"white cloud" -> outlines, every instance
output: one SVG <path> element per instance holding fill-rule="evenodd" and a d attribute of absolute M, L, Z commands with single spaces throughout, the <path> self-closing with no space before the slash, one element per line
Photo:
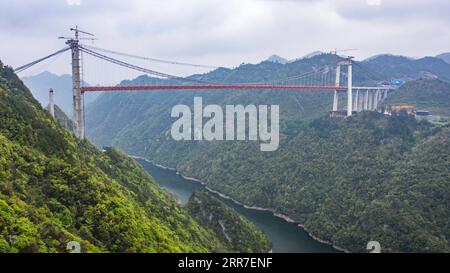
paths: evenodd
<path fill-rule="evenodd" d="M 367 0 L 366 3 L 367 1 L 367 5 L 372 6 L 380 6 L 382 4 L 382 0 Z"/>
<path fill-rule="evenodd" d="M 446 34 L 450 25 L 450 17 L 446 15 L 450 7 L 450 0 L 414 0 L 383 1 L 377 0 L 286 0 L 282 1 L 256 0 L 127 0 L 106 0 L 88 1 L 70 0 L 73 5 L 61 0 L 38 0 L 32 1 L 2 1 L 2 9 L 9 12 L 0 16 L 0 40 L 9 42 L 0 44 L 1 59 L 5 63 L 18 66 L 62 48 L 64 42 L 55 38 L 61 35 L 69 35 L 68 29 L 77 24 L 84 30 L 94 33 L 100 39 L 93 44 L 100 47 L 152 57 L 188 62 L 227 66 L 235 66 L 243 62 L 257 62 L 275 53 L 286 58 L 296 58 L 316 50 L 331 50 L 335 48 L 359 48 L 353 53 L 359 60 L 375 54 L 387 52 L 415 56 L 433 55 L 450 49 L 445 46 L 450 44 L 450 36 Z M 175 68 L 146 62 L 147 67 L 171 73 L 187 74 L 201 71 L 179 67 Z M 47 68 L 57 73 L 70 72 L 67 55 Z"/>
<path fill-rule="evenodd" d="M 67 5 L 73 6 L 71 5 L 77 5 L 75 6 L 81 5 L 81 0 L 66 0 Z"/>

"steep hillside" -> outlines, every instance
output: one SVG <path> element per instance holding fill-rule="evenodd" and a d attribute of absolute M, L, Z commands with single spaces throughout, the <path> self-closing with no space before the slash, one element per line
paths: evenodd
<path fill-rule="evenodd" d="M 401 103 L 413 105 L 417 109 L 430 111 L 431 114 L 438 115 L 450 116 L 450 83 L 437 79 L 423 79 L 419 80 L 408 82 L 389 96 L 386 101 L 386 104 L 396 104 Z"/>
<path fill-rule="evenodd" d="M 28 90 L 9 67 L 4 67 L 0 62 L 0 252 L 67 252 L 66 246 L 69 241 L 79 241 L 84 252 L 186 252 L 231 251 L 216 238 L 214 232 L 200 226 L 188 213 L 185 208 L 179 206 L 173 197 L 159 187 L 140 165 L 115 148 L 107 148 L 102 152 L 86 141 L 80 141 L 52 119 L 48 113 L 44 111 Z M 258 251 L 258 245 L 253 250 Z"/>
<path fill-rule="evenodd" d="M 243 252 L 269 252 L 271 248 L 270 243 L 265 235 L 260 231 L 255 229 L 251 223 L 232 209 L 228 207 L 217 199 L 203 192 L 194 192 L 187 204 L 188 211 L 202 226 L 206 226 L 213 230 L 218 238 L 233 251 L 242 253 Z"/>
<path fill-rule="evenodd" d="M 65 128 L 69 131 L 71 132 L 75 132 L 75 124 L 65 113 L 58 105 L 55 105 L 54 107 L 54 111 L 55 119 Z"/>

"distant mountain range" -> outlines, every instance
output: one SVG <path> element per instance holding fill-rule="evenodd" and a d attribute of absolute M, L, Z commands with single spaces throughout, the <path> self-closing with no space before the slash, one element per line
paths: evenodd
<path fill-rule="evenodd" d="M 446 52 L 448 53 L 443 53 L 436 56 L 436 58 L 437 58 L 441 59 L 450 64 L 450 52 Z"/>
<path fill-rule="evenodd" d="M 362 61 L 364 61 L 366 62 L 374 60 L 381 57 L 387 57 L 385 56 L 390 57 L 397 58 L 397 57 L 401 58 L 405 58 L 411 60 L 415 60 L 415 58 L 410 57 L 401 55 L 387 54 L 378 54 L 367 58 Z"/>
<path fill-rule="evenodd" d="M 318 55 L 325 54 L 327 53 L 320 51 L 314 51 L 302 57 L 290 60 L 286 59 L 275 54 L 266 59 L 265 61 L 277 63 L 284 64 L 297 61 L 298 60 L 304 59 L 311 58 Z"/>
<path fill-rule="evenodd" d="M 285 64 L 289 62 L 290 61 L 286 59 L 275 54 L 273 55 L 271 55 L 268 59 L 267 57 L 266 61 L 277 63 Z"/>
<path fill-rule="evenodd" d="M 33 95 L 40 103 L 45 108 L 48 104 L 48 92 L 51 87 L 54 90 L 55 102 L 61 109 L 63 111 L 71 118 L 73 110 L 72 101 L 72 79 L 71 75 L 65 74 L 59 76 L 47 71 L 42 72 L 36 75 L 24 77 L 22 79 L 26 85 L 31 91 Z M 85 96 L 85 103 L 86 105 L 92 102 L 99 94 L 89 94 Z"/>

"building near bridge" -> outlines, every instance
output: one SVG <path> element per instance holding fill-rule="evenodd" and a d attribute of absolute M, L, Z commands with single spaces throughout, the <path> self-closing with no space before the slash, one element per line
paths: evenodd
<path fill-rule="evenodd" d="M 388 112 L 399 112 L 403 110 L 407 112 L 409 114 L 415 114 L 415 110 L 414 106 L 405 104 L 395 104 L 390 106 L 390 111 Z"/>
<path fill-rule="evenodd" d="M 415 112 L 416 116 L 418 116 L 425 117 L 430 115 L 429 111 L 423 110 L 416 110 Z"/>

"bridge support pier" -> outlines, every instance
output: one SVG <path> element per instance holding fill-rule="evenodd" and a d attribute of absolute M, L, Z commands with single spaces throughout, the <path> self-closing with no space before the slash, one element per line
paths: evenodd
<path fill-rule="evenodd" d="M 347 86 L 347 116 L 351 116 L 352 114 L 353 109 L 352 108 L 353 104 L 352 89 L 352 63 L 351 59 L 349 59 L 348 64 L 348 73 L 347 77 L 348 81 Z"/>
<path fill-rule="evenodd" d="M 358 103 L 359 104 L 358 109 L 359 112 L 364 111 L 364 95 L 363 90 L 360 90 L 359 94 L 359 98 Z"/>
<path fill-rule="evenodd" d="M 378 105 L 379 94 L 379 90 L 376 90 L 374 93 L 374 103 L 373 108 L 374 108 L 373 110 L 377 111 Z"/>
<path fill-rule="evenodd" d="M 355 93 L 354 107 L 353 105 L 353 107 L 356 112 L 360 111 L 359 110 L 359 89 L 357 89 Z"/>
<path fill-rule="evenodd" d="M 366 110 L 367 112 L 368 108 L 368 104 L 369 90 L 366 90 L 364 97 L 364 110 Z"/>
<path fill-rule="evenodd" d="M 338 91 L 336 90 L 334 90 L 333 104 L 332 111 L 335 112 L 338 110 L 338 100 L 339 102 Z M 339 87 L 340 83 L 340 65 L 338 62 L 336 69 L 335 82 L 335 86 L 338 87 Z"/>
<path fill-rule="evenodd" d="M 50 113 L 50 114 L 53 118 L 55 117 L 54 106 L 54 93 L 53 89 L 50 88 L 49 93 L 49 107 L 48 105 L 49 109 L 48 109 Z"/>

